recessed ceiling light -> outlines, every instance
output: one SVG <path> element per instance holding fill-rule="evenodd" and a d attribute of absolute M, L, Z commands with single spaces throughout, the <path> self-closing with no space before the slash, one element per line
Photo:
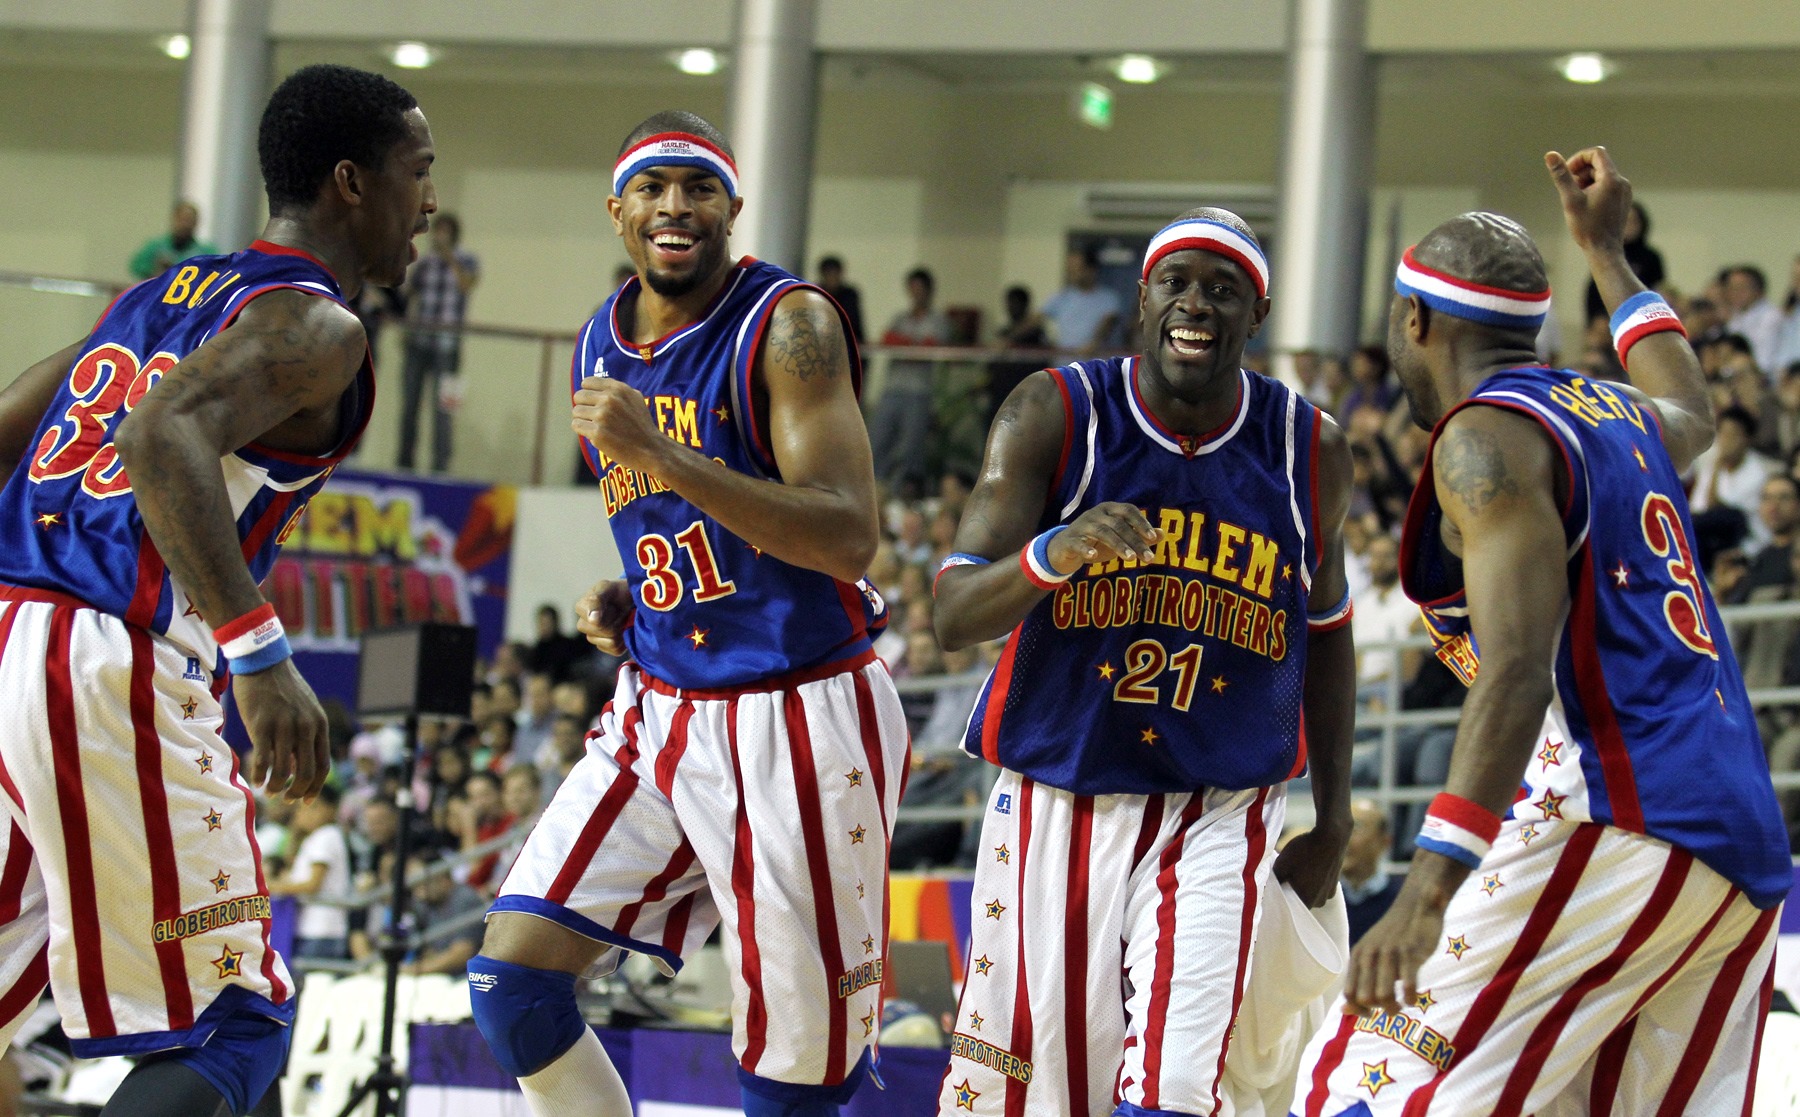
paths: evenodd
<path fill-rule="evenodd" d="M 1591 84 L 1603 81 L 1612 70 L 1612 66 L 1603 55 L 1591 52 L 1577 52 L 1569 55 L 1559 60 L 1558 67 L 1565 79 L 1573 83 Z"/>
<path fill-rule="evenodd" d="M 680 71 L 687 74 L 701 76 L 710 75 L 717 72 L 721 66 L 717 52 L 707 48 L 691 48 L 679 52 L 675 57 L 675 64 Z"/>
<path fill-rule="evenodd" d="M 398 43 L 393 49 L 390 56 L 394 65 L 408 69 L 424 69 L 434 62 L 434 54 L 426 44 L 414 41 Z"/>
<path fill-rule="evenodd" d="M 1136 84 L 1146 84 L 1155 82 L 1162 72 L 1155 59 L 1150 56 L 1141 54 L 1126 54 L 1119 58 L 1115 65 L 1115 73 L 1120 81 Z"/>
<path fill-rule="evenodd" d="M 191 42 L 188 35 L 178 33 L 166 37 L 162 42 L 162 50 L 169 58 L 177 60 L 186 60 L 191 54 Z"/>

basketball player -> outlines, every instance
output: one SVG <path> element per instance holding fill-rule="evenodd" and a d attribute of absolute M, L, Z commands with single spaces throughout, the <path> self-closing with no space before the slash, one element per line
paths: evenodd
<path fill-rule="evenodd" d="M 576 1008 L 575 977 L 596 961 L 613 966 L 622 950 L 646 952 L 672 971 L 720 925 L 733 981 L 734 1040 L 745 1112 L 752 1117 L 835 1114 L 872 1064 L 885 955 L 887 849 L 907 754 L 905 720 L 889 678 L 870 647 L 880 601 L 856 585 L 877 544 L 873 467 L 856 395 L 861 370 L 843 313 L 821 292 L 771 264 L 729 255 L 728 238 L 741 203 L 729 144 L 716 128 L 692 113 L 662 112 L 641 123 L 622 144 L 607 209 L 637 271 L 581 331 L 573 371 L 573 425 L 598 478 L 627 579 L 600 583 L 578 606 L 582 631 L 605 650 L 630 656 L 597 731 L 528 839 L 491 912 L 482 954 L 469 962 L 475 1020 L 537 1114 L 631 1113 L 620 1079 Z"/>
<path fill-rule="evenodd" d="M 291 977 L 269 942 L 269 902 L 254 836 L 251 791 L 222 738 L 220 696 L 230 683 L 254 745 L 249 782 L 298 799 L 317 793 L 329 769 L 325 714 L 291 661 L 280 623 L 258 589 L 288 528 L 359 436 L 372 408 L 373 376 L 362 326 L 347 305 L 364 283 L 397 284 L 435 207 L 430 130 L 411 95 L 383 77 L 341 67 L 311 66 L 287 78 L 268 101 L 258 143 L 272 216 L 260 239 L 236 254 L 195 258 L 122 294 L 83 341 L 34 366 L 0 395 L 0 455 L 11 475 L 0 495 L 0 693 L 8 697 L 9 730 L 0 737 L 0 788 L 12 819 L 0 836 L 0 1042 L 7 1040 L 48 979 L 77 1056 L 146 1055 L 109 1102 L 105 1114 L 242 1114 L 261 1097 L 281 1066 L 294 1007 Z"/>
<path fill-rule="evenodd" d="M 1545 157 L 1569 227 L 1613 316 L 1615 344 L 1633 385 L 1599 383 L 1537 364 L 1532 345 L 1550 298 L 1543 260 L 1522 227 L 1490 213 L 1469 213 L 1441 225 L 1404 255 L 1390 317 L 1390 347 L 1417 422 L 1436 432 L 1405 528 L 1402 571 L 1408 595 L 1423 603 L 1443 660 L 1471 681 L 1444 793 L 1432 802 L 1403 891 L 1353 952 L 1344 1015 L 1331 1017 L 1304 1057 L 1295 1105 L 1302 1114 L 1711 1114 L 1748 1112 L 1762 1022 L 1770 999 L 1776 913 L 1792 882 L 1787 842 L 1745 689 L 1701 572 L 1679 477 L 1713 438 L 1713 419 L 1701 370 L 1671 309 L 1633 276 L 1622 249 L 1632 192 L 1603 148 Z"/>
<path fill-rule="evenodd" d="M 1313 907 L 1331 896 L 1349 830 L 1348 765 L 1355 678 L 1341 535 L 1351 484 L 1347 443 L 1335 424 L 1291 389 L 1241 368 L 1243 347 L 1269 313 L 1267 262 L 1251 229 L 1232 212 L 1203 208 L 1186 214 L 1152 238 L 1139 287 L 1147 347 L 1140 357 L 1088 361 L 1032 374 L 1008 398 L 991 433 L 982 474 L 936 588 L 935 625 L 947 649 L 1012 633 L 970 719 L 964 748 L 1003 768 L 986 812 L 976 873 L 970 960 L 938 1112 L 1001 1115 L 1223 1113 L 1221 1073 L 1245 985 L 1259 906 L 1271 869 Z M 1310 744 L 1318 824 L 1276 857 L 1287 781 L 1305 768 Z"/>

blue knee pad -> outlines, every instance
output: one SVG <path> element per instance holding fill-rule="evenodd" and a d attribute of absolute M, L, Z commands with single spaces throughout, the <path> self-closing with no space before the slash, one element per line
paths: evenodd
<path fill-rule="evenodd" d="M 247 1010 L 225 1015 L 202 1046 L 179 1048 L 166 1056 L 167 1060 L 182 1064 L 198 1074 L 217 1090 L 233 1115 L 244 1115 L 261 1100 L 283 1068 L 292 1030 L 279 1021 Z"/>
<path fill-rule="evenodd" d="M 574 973 L 525 967 L 478 954 L 467 962 L 473 1017 L 502 1070 L 518 1079 L 538 1072 L 572 1047 L 588 1027 L 577 1008 Z"/>

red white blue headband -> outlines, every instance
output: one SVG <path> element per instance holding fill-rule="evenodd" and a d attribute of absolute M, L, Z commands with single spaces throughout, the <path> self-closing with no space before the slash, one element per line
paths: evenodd
<path fill-rule="evenodd" d="M 616 163 L 613 176 L 613 195 L 622 197 L 626 185 L 632 177 L 646 169 L 656 166 L 673 166 L 696 167 L 710 171 L 720 179 L 728 196 L 736 198 L 738 188 L 737 170 L 732 159 L 712 143 L 694 134 L 677 132 L 669 132 L 650 136 L 629 148 Z"/>
<path fill-rule="evenodd" d="M 1394 290 L 1401 295 L 1414 295 L 1434 310 L 1448 315 L 1503 328 L 1536 330 L 1543 325 L 1549 310 L 1551 293 L 1548 288 L 1535 292 L 1520 292 L 1476 284 L 1417 263 L 1412 248 L 1407 248 L 1397 271 Z"/>
<path fill-rule="evenodd" d="M 1173 252 L 1197 249 L 1223 256 L 1238 264 L 1252 278 L 1258 298 L 1266 297 L 1269 284 L 1269 267 L 1265 256 L 1255 241 L 1227 225 L 1215 221 L 1195 218 L 1177 221 L 1165 227 L 1152 238 L 1146 251 L 1141 278 L 1147 282 L 1152 269 L 1161 258 Z"/>

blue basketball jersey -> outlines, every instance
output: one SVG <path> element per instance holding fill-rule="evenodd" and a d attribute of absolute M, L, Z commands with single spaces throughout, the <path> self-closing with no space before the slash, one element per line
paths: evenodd
<path fill-rule="evenodd" d="M 1040 521 L 1039 530 L 1071 522 L 1094 505 L 1115 501 L 1137 505 L 1162 534 L 1154 562 L 1118 561 L 1087 566 L 1040 601 L 1012 633 L 974 708 L 965 737 L 965 751 L 1052 786 L 1080 794 L 1190 792 L 1200 788 L 1245 789 L 1282 783 L 1303 766 L 1300 732 L 1308 592 L 1318 564 L 1314 466 L 1322 420 L 1315 407 L 1273 379 L 1242 371 L 1238 408 L 1224 426 L 1199 438 L 1170 433 L 1147 408 L 1138 389 L 1139 358 L 1112 358 L 1051 370 L 1065 406 L 1065 435 L 1058 475 Z"/>
<path fill-rule="evenodd" d="M 150 389 L 182 359 L 231 323 L 250 301 L 273 290 L 291 289 L 343 303 L 336 279 L 322 263 L 299 250 L 259 240 L 236 254 L 196 257 L 128 290 L 101 316 L 41 421 L 32 448 L 0 493 L 0 585 L 57 592 L 179 642 L 216 670 L 224 666 L 207 619 L 202 618 L 169 572 L 143 525 L 131 485 L 112 442 L 119 425 Z M 245 559 L 258 582 L 270 571 L 284 536 L 335 465 L 352 449 L 368 419 L 374 401 L 373 369 L 368 358 L 341 402 L 340 443 L 324 456 L 296 454 L 252 443 L 220 459 Z"/>
<path fill-rule="evenodd" d="M 581 449 L 594 469 L 637 610 L 623 637 L 632 657 L 645 672 L 677 687 L 703 689 L 738 686 L 804 669 L 848 662 L 871 647 L 870 627 L 885 624 L 885 610 L 874 591 L 784 562 L 746 543 L 652 476 L 612 462 L 583 439 Z M 754 374 L 764 333 L 781 296 L 808 285 L 775 265 L 746 257 L 733 267 L 717 296 L 698 320 L 646 345 L 633 344 L 619 322 L 618 305 L 636 301 L 641 282 L 634 276 L 606 301 L 580 333 L 572 370 L 572 392 L 591 374 L 615 378 L 642 392 L 659 429 L 669 438 L 730 468 L 762 479 L 781 479 L 763 432 Z M 842 326 L 857 383 L 862 371 L 847 321 Z"/>
<path fill-rule="evenodd" d="M 1563 514 L 1570 611 L 1560 634 L 1554 664 L 1556 692 L 1547 733 L 1511 813 L 1520 819 L 1590 820 L 1649 835 L 1684 849 L 1739 887 L 1758 907 L 1771 908 L 1785 899 L 1793 880 L 1785 832 L 1752 709 L 1697 557 L 1684 489 L 1661 440 L 1658 417 L 1615 388 L 1566 370 L 1522 366 L 1494 374 L 1464 403 L 1505 408 L 1538 422 L 1558 448 L 1571 483 Z M 1479 669 L 1479 650 L 1471 639 L 1460 561 L 1442 545 L 1441 518 L 1429 457 L 1409 508 L 1402 547 L 1402 578 L 1408 595 L 1422 604 L 1439 657 L 1467 683 Z"/>

